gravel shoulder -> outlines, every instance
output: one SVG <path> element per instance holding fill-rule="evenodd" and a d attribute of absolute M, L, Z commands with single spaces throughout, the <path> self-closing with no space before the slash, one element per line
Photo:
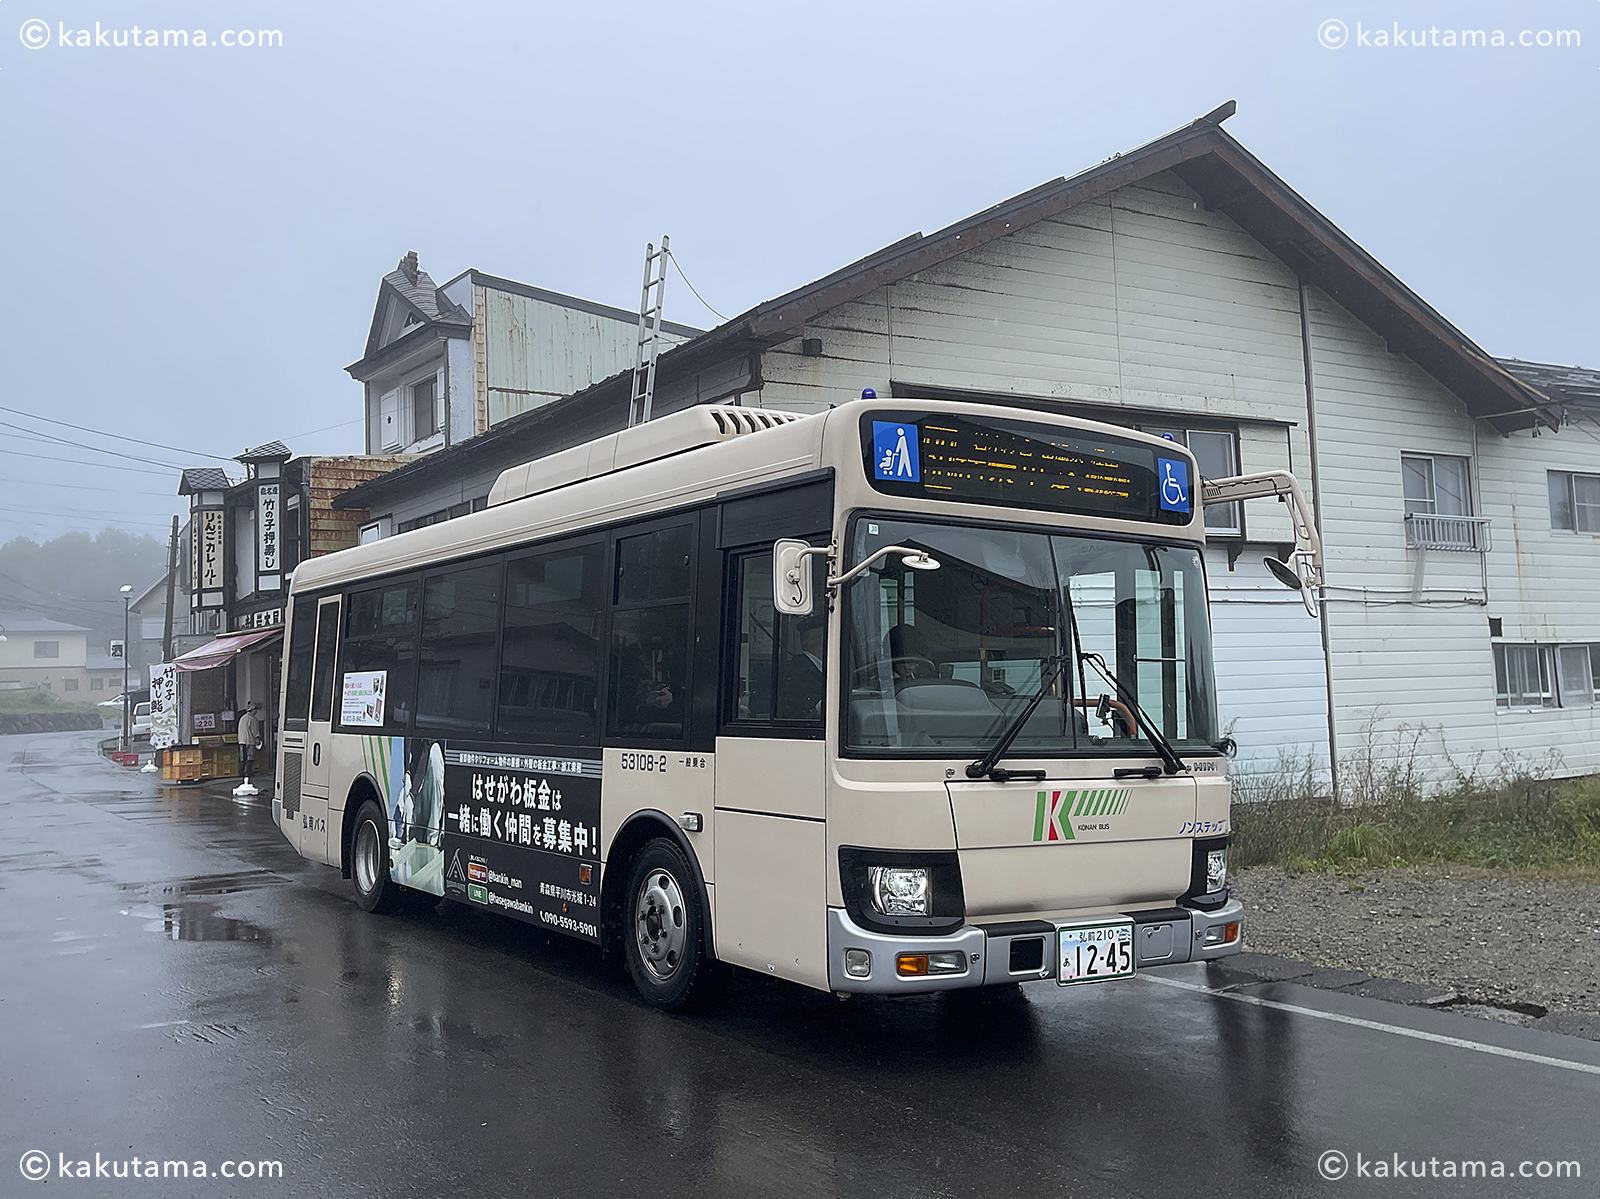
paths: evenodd
<path fill-rule="evenodd" d="M 1531 876 L 1509 877 L 1467 866 L 1418 866 L 1367 871 L 1351 876 L 1287 873 L 1273 866 L 1238 871 L 1233 880 L 1234 894 L 1246 904 L 1246 950 L 1460 993 L 1469 1007 L 1543 1009 L 1553 1013 L 1600 1013 L 1600 883 Z"/>

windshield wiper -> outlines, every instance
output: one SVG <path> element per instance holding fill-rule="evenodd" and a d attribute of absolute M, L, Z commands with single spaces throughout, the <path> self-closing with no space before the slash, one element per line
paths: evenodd
<path fill-rule="evenodd" d="M 997 765 L 1000 758 L 1005 754 L 1054 685 L 1065 664 L 1065 658 L 1058 656 L 1043 660 L 1048 664 L 1049 672 L 1041 678 L 1041 686 L 983 757 L 965 767 L 966 776 L 971 779 L 989 778 L 1001 782 L 1017 779 L 1039 780 L 1045 778 L 1045 770 L 1011 771 Z"/>
<path fill-rule="evenodd" d="M 1172 775 L 1189 769 L 1171 744 L 1138 702 L 1137 697 L 1109 670 L 1100 654 L 1079 652 L 1080 663 L 1087 660 L 1116 690 L 1133 715 L 1137 728 L 1144 732 L 1164 764 L 1167 775 Z"/>

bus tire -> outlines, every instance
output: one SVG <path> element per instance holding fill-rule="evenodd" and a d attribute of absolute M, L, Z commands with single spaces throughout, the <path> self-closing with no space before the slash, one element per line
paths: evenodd
<path fill-rule="evenodd" d="M 692 869 L 680 846 L 665 836 L 648 842 L 632 862 L 622 915 L 624 956 L 636 988 L 645 1001 L 664 1011 L 687 1010 L 711 998 L 721 974 L 706 949 L 705 914 Z"/>
<path fill-rule="evenodd" d="M 391 879 L 388 847 L 387 820 L 377 803 L 369 799 L 359 808 L 351 838 L 350 876 L 357 904 L 367 912 L 385 914 L 398 910 L 403 901 L 403 889 Z"/>

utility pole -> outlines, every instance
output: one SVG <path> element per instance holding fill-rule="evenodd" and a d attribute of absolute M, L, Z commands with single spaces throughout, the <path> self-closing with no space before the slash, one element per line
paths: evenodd
<path fill-rule="evenodd" d="M 129 692 L 129 645 L 130 611 L 132 584 L 121 586 L 120 592 L 124 602 L 125 624 L 122 654 L 124 665 L 124 683 L 122 699 L 123 717 L 123 728 L 120 749 L 127 750 L 131 740 L 131 698 Z"/>
<path fill-rule="evenodd" d="M 162 662 L 169 662 L 173 659 L 174 610 L 176 585 L 176 569 L 179 532 L 179 516 L 173 515 L 169 544 L 168 569 L 164 615 L 164 626 L 162 650 Z"/>

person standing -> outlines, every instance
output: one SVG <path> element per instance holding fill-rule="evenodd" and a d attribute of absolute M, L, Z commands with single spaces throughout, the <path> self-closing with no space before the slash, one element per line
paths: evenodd
<path fill-rule="evenodd" d="M 259 793 L 251 782 L 255 754 L 262 746 L 262 733 L 260 721 L 256 713 L 258 706 L 255 702 L 248 702 L 239 718 L 236 731 L 240 769 L 243 781 L 234 791 L 235 796 L 252 796 Z"/>

